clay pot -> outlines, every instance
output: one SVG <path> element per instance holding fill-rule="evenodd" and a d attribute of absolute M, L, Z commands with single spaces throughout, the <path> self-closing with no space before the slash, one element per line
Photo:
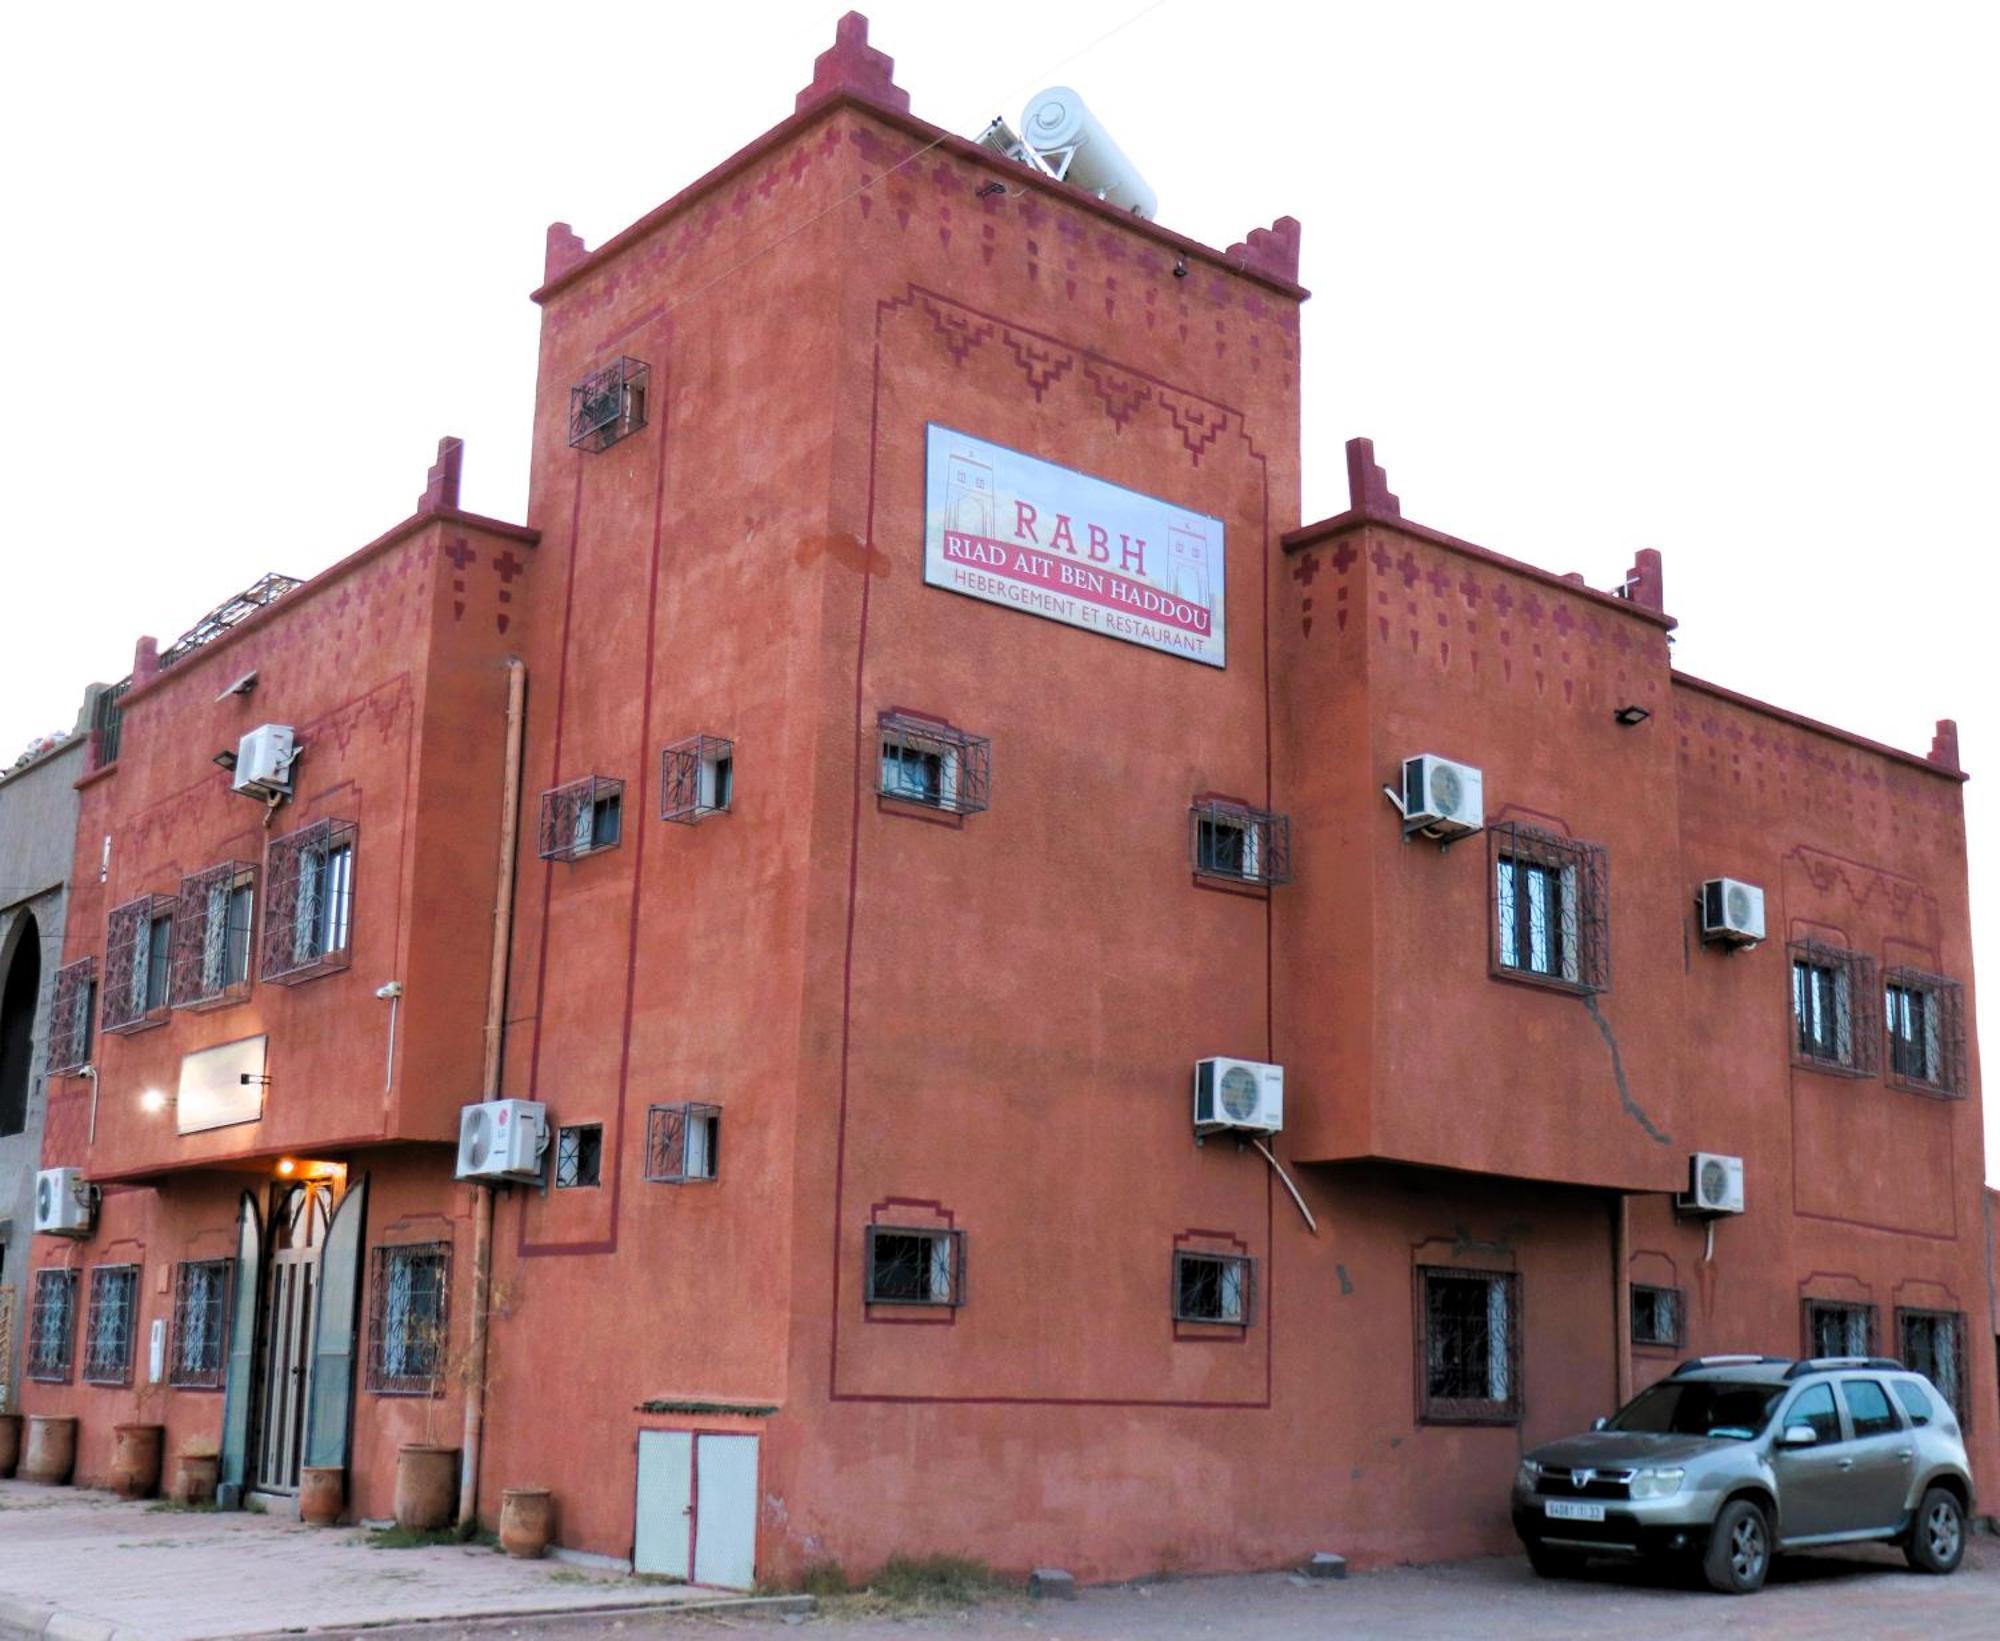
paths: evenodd
<path fill-rule="evenodd" d="M 542 1557 L 552 1537 L 554 1516 L 553 1498 L 549 1490 L 541 1488 L 504 1489 L 499 1524 L 499 1542 L 510 1557 L 529 1559 Z"/>
<path fill-rule="evenodd" d="M 411 1531 L 430 1531 L 444 1527 L 452 1520 L 457 1500 L 458 1448 L 412 1443 L 399 1448 L 396 1474 L 394 1516 L 398 1525 Z"/>
<path fill-rule="evenodd" d="M 21 1438 L 21 1418 L 20 1414 L 6 1413 L 0 1415 L 0 1479 L 13 1476 L 17 1468 L 20 1456 Z"/>
<path fill-rule="evenodd" d="M 301 1472 L 301 1482 L 298 1498 L 300 1519 L 312 1526 L 332 1526 L 339 1520 L 345 1505 L 344 1466 L 303 1466 Z"/>
<path fill-rule="evenodd" d="M 78 1419 L 69 1415 L 28 1415 L 26 1452 L 20 1467 L 20 1479 L 46 1485 L 59 1485 L 69 1482 L 74 1468 Z"/>
<path fill-rule="evenodd" d="M 212 1453 L 183 1453 L 176 1456 L 171 1492 L 172 1502 L 184 1506 L 205 1505 L 214 1502 L 219 1476 L 219 1457 Z"/>
<path fill-rule="evenodd" d="M 134 1499 L 151 1497 L 157 1489 L 160 1477 L 164 1427 L 152 1424 L 122 1424 L 114 1427 L 115 1444 L 110 1481 L 112 1489 L 122 1497 Z"/>

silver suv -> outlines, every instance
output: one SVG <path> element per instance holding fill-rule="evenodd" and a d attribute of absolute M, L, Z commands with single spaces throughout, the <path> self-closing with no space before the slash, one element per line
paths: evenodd
<path fill-rule="evenodd" d="M 1970 1471 L 1957 1417 L 1928 1379 L 1884 1358 L 1789 1359 L 1753 1356 L 1708 1356 L 1687 1361 L 1587 1434 L 1539 1446 L 1524 1457 L 1513 1488 L 1512 1521 L 1538 1574 L 1556 1577 L 1595 1555 L 1697 1557 L 1711 1587 L 1745 1595 L 1762 1587 L 1773 1551 L 1873 1540 L 1897 1542 L 1918 1570 L 1944 1575 L 1959 1566 L 1973 1500 Z"/>

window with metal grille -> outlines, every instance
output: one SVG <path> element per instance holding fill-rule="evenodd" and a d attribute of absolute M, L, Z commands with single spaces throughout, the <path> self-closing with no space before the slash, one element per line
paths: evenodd
<path fill-rule="evenodd" d="M 1967 1093 L 1962 995 L 1958 982 L 1903 967 L 1887 971 L 1884 991 L 1888 1049 L 1887 1064 L 1889 1080 L 1896 1087 L 1940 1097 L 1961 1098 Z"/>
<path fill-rule="evenodd" d="M 1518 1334 L 1519 1286 L 1515 1274 L 1420 1266 L 1418 1273 L 1422 1369 L 1420 1417 L 1426 1422 L 1513 1423 L 1519 1420 L 1521 1405 Z"/>
<path fill-rule="evenodd" d="M 661 779 L 661 812 L 663 820 L 693 825 L 713 814 L 729 812 L 733 803 L 733 742 L 724 738 L 698 735 L 663 748 Z"/>
<path fill-rule="evenodd" d="M 75 1325 L 76 1272 L 68 1269 L 45 1268 L 37 1272 L 30 1321 L 26 1370 L 29 1378 L 39 1381 L 65 1383 L 71 1379 Z"/>
<path fill-rule="evenodd" d="M 100 691 L 91 703 L 91 768 L 99 769 L 118 761 L 122 738 L 122 700 L 133 682 L 129 677 Z"/>
<path fill-rule="evenodd" d="M 990 803 L 990 742 L 935 719 L 905 712 L 885 712 L 879 716 L 879 793 L 882 798 L 962 815 L 984 812 Z"/>
<path fill-rule="evenodd" d="M 1272 886 L 1288 883 L 1291 875 L 1289 817 L 1255 809 L 1224 799 L 1196 799 L 1189 812 L 1191 868 L 1199 876 Z"/>
<path fill-rule="evenodd" d="M 1177 1250 L 1174 1255 L 1174 1321 L 1181 1322 L 1246 1326 L 1250 1323 L 1254 1281 L 1254 1262 L 1248 1257 Z"/>
<path fill-rule="evenodd" d="M 1682 1295 L 1678 1289 L 1638 1284 L 1633 1284 L 1630 1291 L 1630 1335 L 1632 1343 L 1643 1346 L 1678 1347 L 1682 1342 Z"/>
<path fill-rule="evenodd" d="M 600 1184 L 602 1152 L 602 1125 L 589 1124 L 558 1127 L 554 1186 L 559 1189 L 596 1187 Z"/>
<path fill-rule="evenodd" d="M 122 1386 L 130 1382 L 136 1317 L 138 1266 L 129 1265 L 96 1266 L 90 1271 L 91 1280 L 82 1377 L 88 1383 Z"/>
<path fill-rule="evenodd" d="M 168 1377 L 171 1384 L 181 1388 L 221 1389 L 225 1384 L 229 1297 L 232 1261 L 222 1260 L 183 1262 L 177 1266 Z"/>
<path fill-rule="evenodd" d="M 1965 1390 L 1965 1321 L 1963 1313 L 1899 1308 L 1896 1312 L 1900 1360 L 1911 1370 L 1928 1377 L 1963 1423 L 1968 1412 Z"/>
<path fill-rule="evenodd" d="M 54 977 L 47 1042 L 47 1070 L 50 1075 L 74 1073 L 89 1063 L 92 1045 L 92 1021 L 98 992 L 96 959 L 86 958 L 59 969 Z"/>
<path fill-rule="evenodd" d="M 543 792 L 538 837 L 539 858 L 556 861 L 572 861 L 619 844 L 622 828 L 622 780 L 591 775 Z"/>
<path fill-rule="evenodd" d="M 591 373 L 571 389 L 567 440 L 572 447 L 598 453 L 647 426 L 648 365 L 640 361 L 623 356 Z"/>
<path fill-rule="evenodd" d="M 1608 990 L 1610 982 L 1608 857 L 1603 847 L 1505 821 L 1488 828 L 1494 879 L 1493 973 L 1592 993 Z"/>
<path fill-rule="evenodd" d="M 109 913 L 101 1026 L 107 1034 L 130 1033 L 163 1023 L 168 1013 L 174 901 L 164 896 L 148 895 L 120 905 Z"/>
<path fill-rule="evenodd" d="M 203 1008 L 240 1000 L 249 990 L 255 868 L 244 862 L 225 862 L 183 879 L 175 908 L 171 1003 L 176 1008 Z"/>
<path fill-rule="evenodd" d="M 963 1232 L 947 1229 L 922 1229 L 870 1224 L 866 1234 L 866 1303 L 956 1307 L 963 1303 Z"/>
<path fill-rule="evenodd" d="M 1793 1025 L 1792 1041 L 1794 1062 L 1817 1069 L 1861 1075 L 1874 1072 L 1876 1035 L 1871 1015 L 1875 986 L 1873 961 L 1862 954 L 1812 940 L 1790 945 Z"/>
<path fill-rule="evenodd" d="M 381 1246 L 373 1251 L 367 1384 L 377 1394 L 442 1395 L 447 1357 L 450 1248 L 448 1242 Z"/>
<path fill-rule="evenodd" d="M 673 1184 L 712 1181 L 718 1177 L 720 1108 L 711 1104 L 687 1103 L 650 1106 L 648 1114 L 646 1179 L 651 1182 Z"/>
<path fill-rule="evenodd" d="M 1876 1311 L 1874 1305 L 1809 1299 L 1805 1303 L 1805 1343 L 1808 1357 L 1862 1357 L 1874 1355 L 1876 1346 Z"/>
<path fill-rule="evenodd" d="M 259 944 L 259 978 L 289 985 L 346 967 L 350 957 L 358 827 L 351 822 L 328 818 L 271 841 L 267 847 L 264 880 L 266 902 Z"/>

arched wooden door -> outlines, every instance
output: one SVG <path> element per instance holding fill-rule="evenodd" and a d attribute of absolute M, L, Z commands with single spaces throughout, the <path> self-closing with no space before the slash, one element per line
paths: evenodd
<path fill-rule="evenodd" d="M 251 1486 L 263 1492 L 295 1493 L 299 1485 L 312 1366 L 313 1329 L 321 1256 L 331 1220 L 335 1187 L 333 1181 L 317 1179 L 286 1183 L 276 1189 L 265 1268 L 262 1326 L 259 1337 L 257 1418 Z"/>

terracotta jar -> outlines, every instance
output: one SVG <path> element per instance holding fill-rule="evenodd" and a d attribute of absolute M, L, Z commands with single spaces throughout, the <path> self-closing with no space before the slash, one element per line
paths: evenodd
<path fill-rule="evenodd" d="M 541 1558 L 552 1537 L 554 1513 L 552 1493 L 546 1488 L 519 1488 L 504 1490 L 499 1524 L 500 1545 L 509 1556 L 526 1559 Z"/>
<path fill-rule="evenodd" d="M 164 1427 L 154 1424 L 121 1424 L 114 1428 L 115 1442 L 111 1476 L 111 1488 L 123 1498 L 150 1498 L 158 1488 L 161 1467 Z"/>
<path fill-rule="evenodd" d="M 74 1415 L 28 1415 L 27 1420 L 27 1438 L 25 1456 L 20 1465 L 20 1479 L 47 1485 L 59 1485 L 69 1481 L 74 1469 L 78 1420 Z"/>
<path fill-rule="evenodd" d="M 458 1448 L 411 1443 L 399 1449 L 396 1476 L 394 1514 L 397 1525 L 411 1531 L 430 1531 L 444 1527 L 452 1520 L 457 1499 Z"/>
<path fill-rule="evenodd" d="M 187 1507 L 210 1504 L 214 1501 L 219 1477 L 219 1457 L 216 1453 L 183 1451 L 176 1458 L 171 1494 L 174 1503 Z"/>
<path fill-rule="evenodd" d="M 301 1481 L 299 1495 L 299 1514 L 302 1521 L 312 1526 L 332 1526 L 339 1520 L 345 1506 L 344 1466 L 303 1466 L 301 1472 Z"/>
<path fill-rule="evenodd" d="M 20 1456 L 21 1436 L 21 1415 L 13 1413 L 0 1413 L 0 1479 L 13 1476 L 17 1468 Z"/>

